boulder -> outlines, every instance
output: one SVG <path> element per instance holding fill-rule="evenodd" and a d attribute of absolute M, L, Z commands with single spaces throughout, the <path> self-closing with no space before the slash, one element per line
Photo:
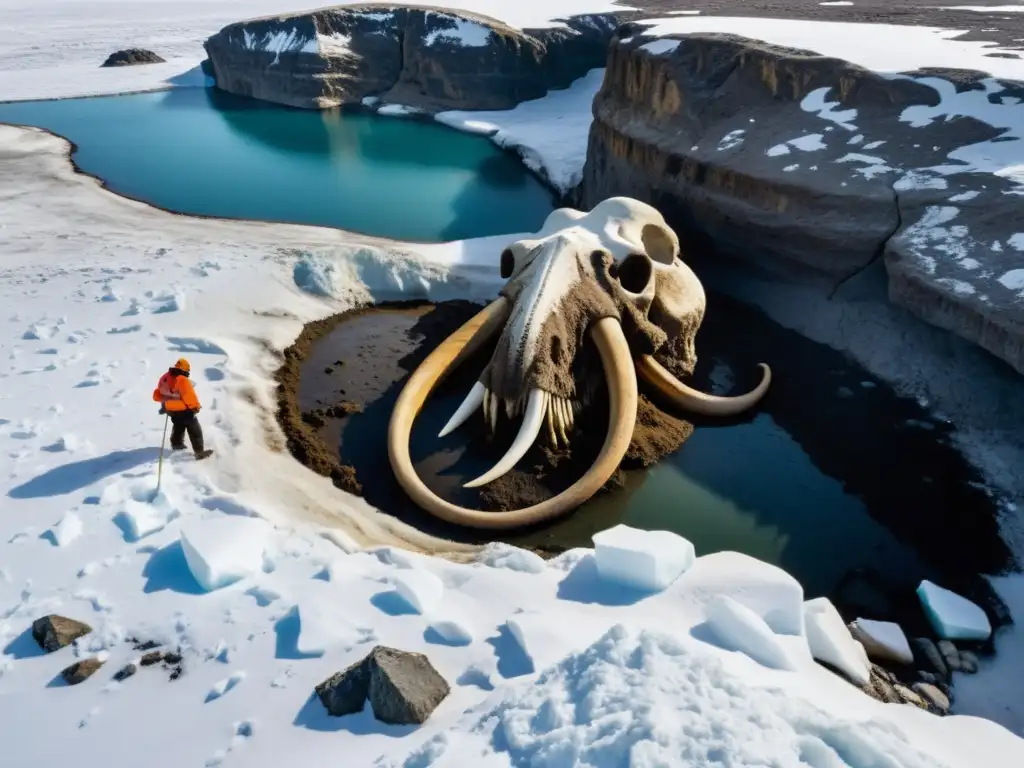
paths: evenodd
<path fill-rule="evenodd" d="M 137 65 L 165 62 L 165 59 L 153 52 L 146 49 L 136 48 L 121 50 L 111 53 L 101 66 L 102 67 L 132 66 Z"/>
<path fill-rule="evenodd" d="M 76 685 L 86 680 L 102 667 L 104 662 L 94 658 L 88 658 L 73 664 L 62 670 L 61 674 L 63 678 L 68 685 Z"/>
<path fill-rule="evenodd" d="M 756 263 L 769 271 L 810 272 L 831 278 L 835 286 L 881 258 L 888 275 L 889 298 L 926 321 L 970 340 L 1024 372 L 1024 234 L 1016 232 L 1022 181 L 988 172 L 999 166 L 998 153 L 1014 139 L 1009 110 L 1024 97 L 1024 85 L 978 77 L 948 80 L 949 72 L 915 72 L 903 77 L 884 76 L 840 60 L 729 35 L 704 33 L 658 39 L 645 36 L 640 24 L 626 24 L 611 41 L 604 84 L 596 96 L 585 167 L 575 203 L 585 209 L 612 195 L 628 195 L 659 207 L 689 249 Z M 971 116 L 984 101 L 986 123 Z"/>
<path fill-rule="evenodd" d="M 465 11 L 381 3 L 343 6 L 233 23 L 208 39 L 205 45 L 218 87 L 229 92 L 296 107 L 322 109 L 376 98 L 379 104 L 401 104 L 429 112 L 447 109 L 508 109 L 521 102 L 543 96 L 549 89 L 567 87 L 573 80 L 604 63 L 607 44 L 621 20 L 636 15 L 629 12 L 568 17 L 564 27 L 518 30 L 492 18 Z"/>
<path fill-rule="evenodd" d="M 950 670 L 942 654 L 933 642 L 926 638 L 914 638 L 909 641 L 914 658 L 918 665 L 927 672 L 932 673 L 944 680 L 949 680 Z"/>
<path fill-rule="evenodd" d="M 41 648 L 48 652 L 53 652 L 68 645 L 77 639 L 93 631 L 89 625 L 82 622 L 55 614 L 51 614 L 34 621 L 32 625 L 32 635 Z"/>
<path fill-rule="evenodd" d="M 113 679 L 119 683 L 136 674 L 138 668 L 134 663 L 129 663 L 116 672 L 113 676 Z"/>
<path fill-rule="evenodd" d="M 379 721 L 391 724 L 422 724 L 450 691 L 450 686 L 431 664 L 425 655 L 377 645 L 363 660 L 332 676 L 316 687 L 316 693 L 330 715 L 340 716 L 361 711 L 368 697 L 375 716 Z"/>
<path fill-rule="evenodd" d="M 937 686 L 926 683 L 919 683 L 912 685 L 912 690 L 916 693 L 942 714 L 948 713 L 950 706 L 950 702 L 948 696 L 940 690 Z"/>

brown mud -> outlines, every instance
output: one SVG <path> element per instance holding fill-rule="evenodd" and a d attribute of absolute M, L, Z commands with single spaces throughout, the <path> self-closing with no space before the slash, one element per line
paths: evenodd
<path fill-rule="evenodd" d="M 351 310 L 307 325 L 294 344 L 286 350 L 278 376 L 278 412 L 291 454 L 346 492 L 362 496 L 370 503 L 430 533 L 463 540 L 479 538 L 472 531 L 458 530 L 430 518 L 407 499 L 390 476 L 384 426 L 404 381 L 432 349 L 482 307 L 462 300 L 433 305 L 423 302 L 398 302 Z M 490 354 L 489 348 L 466 362 L 432 395 L 414 430 L 411 450 L 414 463 L 425 483 L 445 499 L 489 511 L 521 508 L 551 497 L 575 482 L 595 460 L 607 428 L 606 401 L 601 394 L 581 417 L 573 433 L 571 449 L 555 451 L 537 445 L 512 472 L 478 491 L 465 490 L 460 485 L 488 468 L 513 438 L 518 424 L 502 421 L 491 446 L 479 419 L 474 419 L 443 441 L 433 437 L 475 381 Z M 693 431 L 693 424 L 659 410 L 642 392 L 632 441 L 619 470 L 601 491 L 621 490 L 624 470 L 646 467 L 680 448 Z M 367 437 L 363 418 L 381 425 Z M 452 471 L 452 454 L 461 452 L 459 472 Z"/>

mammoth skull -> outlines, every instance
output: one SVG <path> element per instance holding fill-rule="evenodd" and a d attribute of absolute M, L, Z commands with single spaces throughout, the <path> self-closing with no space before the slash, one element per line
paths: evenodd
<path fill-rule="evenodd" d="M 540 522 L 571 511 L 596 493 L 613 474 L 627 451 L 633 432 L 638 401 L 638 375 L 676 406 L 705 415 L 733 415 L 754 406 L 767 391 L 771 376 L 768 366 L 761 363 L 762 380 L 751 392 L 735 397 L 714 396 L 690 388 L 653 357 L 658 354 L 682 375 L 691 374 L 696 363 L 695 338 L 705 311 L 705 294 L 697 276 L 680 260 L 678 239 L 656 209 L 628 197 L 606 199 L 587 214 L 567 207 L 553 211 L 535 237 L 517 241 L 501 252 L 500 272 L 507 281 L 498 298 L 438 346 L 413 373 L 394 406 L 388 434 L 389 458 L 397 480 L 419 507 L 449 522 L 480 528 L 510 528 Z M 475 511 L 444 501 L 426 487 L 414 470 L 408 451 L 412 426 L 427 397 L 449 373 L 480 347 L 497 337 L 495 352 L 476 383 L 439 435 L 444 437 L 481 409 L 489 429 L 495 431 L 500 419 L 521 421 L 513 444 L 490 471 L 465 485 L 472 488 L 489 483 L 510 471 L 540 437 L 556 446 L 569 443 L 575 418 L 590 404 L 593 378 L 585 369 L 584 342 L 588 334 L 596 348 L 608 391 L 609 429 L 597 460 L 577 482 L 553 498 L 527 508 L 503 512 Z"/>

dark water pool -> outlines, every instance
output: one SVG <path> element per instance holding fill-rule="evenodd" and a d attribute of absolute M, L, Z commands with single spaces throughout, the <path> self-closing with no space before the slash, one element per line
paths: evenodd
<path fill-rule="evenodd" d="M 923 577 L 979 597 L 978 572 L 995 573 L 1010 565 L 1010 555 L 998 533 L 995 503 L 983 489 L 981 479 L 949 442 L 953 427 L 934 418 L 914 400 L 899 395 L 840 354 L 781 327 L 753 308 L 710 293 L 708 312 L 698 340 L 699 363 L 695 381 L 703 388 L 721 392 L 731 379 L 741 391 L 755 383 L 758 360 L 773 365 L 773 387 L 760 408 L 749 419 L 699 422 L 683 448 L 648 470 L 628 472 L 623 489 L 595 497 L 572 516 L 550 526 L 505 537 L 518 544 L 564 547 L 589 546 L 592 533 L 620 522 L 641 528 L 674 530 L 691 540 L 700 554 L 733 549 L 781 566 L 800 580 L 809 596 L 828 595 L 848 613 L 897 618 L 910 630 L 918 613 L 914 590 Z M 303 371 L 298 400 L 304 411 L 344 399 L 360 403 L 364 412 L 328 422 L 319 432 L 356 470 L 367 501 L 433 533 L 470 541 L 475 534 L 439 523 L 411 505 L 389 473 L 385 428 L 403 381 L 436 341 L 436 308 L 420 307 L 373 312 L 345 321 L 315 343 Z M 492 465 L 499 454 L 471 424 L 441 441 L 435 436 L 470 388 L 484 359 L 469 362 L 430 399 L 414 430 L 411 452 L 421 478 L 440 495 L 471 505 L 478 500 L 459 486 Z"/>
<path fill-rule="evenodd" d="M 239 97 L 211 88 L 179 88 L 164 92 L 97 98 L 0 104 L 0 122 L 45 127 L 77 144 L 74 160 L 81 169 L 104 180 L 112 190 L 182 213 L 323 225 L 404 240 L 439 241 L 537 230 L 554 205 L 552 195 L 519 161 L 483 137 L 465 134 L 434 123 L 353 113 L 293 109 Z"/>

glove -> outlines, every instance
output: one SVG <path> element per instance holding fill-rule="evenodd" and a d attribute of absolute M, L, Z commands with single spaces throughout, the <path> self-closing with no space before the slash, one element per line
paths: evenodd
<path fill-rule="evenodd" d="M 159 415 L 165 415 L 167 412 L 165 406 L 166 405 L 161 405 L 161 406 L 158 412 Z"/>

